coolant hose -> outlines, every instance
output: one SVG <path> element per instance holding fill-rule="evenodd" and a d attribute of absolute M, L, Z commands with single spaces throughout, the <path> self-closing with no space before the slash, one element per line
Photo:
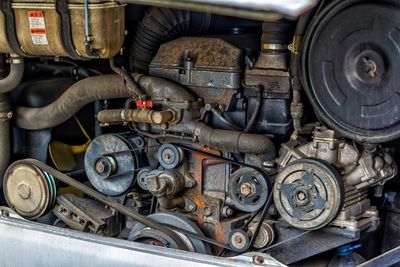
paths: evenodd
<path fill-rule="evenodd" d="M 17 57 L 13 57 L 12 55 L 11 60 L 10 69 L 9 74 L 5 78 L 0 80 L 0 94 L 3 94 L 11 91 L 17 87 L 20 83 L 23 77 L 25 67 L 23 58 Z"/>
<path fill-rule="evenodd" d="M 104 75 L 86 78 L 74 84 L 62 95 L 55 101 L 47 106 L 38 108 L 24 107 L 16 107 L 16 123 L 19 128 L 30 130 L 37 130 L 51 128 L 56 126 L 64 122 L 70 118 L 86 105 L 97 100 L 109 99 L 126 98 L 130 97 L 132 92 L 125 84 L 123 79 L 117 74 Z M 172 101 L 193 101 L 197 99 L 182 87 L 174 83 L 161 78 L 145 76 L 134 74 L 132 76 L 137 83 L 141 86 L 145 94 L 152 99 L 168 99 Z"/>
<path fill-rule="evenodd" d="M 199 142 L 203 144 L 221 151 L 237 153 L 265 154 L 267 159 L 271 160 L 275 158 L 275 147 L 272 141 L 267 136 L 259 134 L 244 133 L 240 131 L 236 131 L 219 129 L 215 129 L 201 122 L 191 122 L 193 123 L 188 123 L 181 127 L 183 132 L 196 136 Z"/>
<path fill-rule="evenodd" d="M 189 33 L 195 35 L 208 29 L 210 22 L 210 15 L 205 13 L 199 13 L 183 10 L 178 10 L 154 7 L 147 12 L 137 28 L 130 51 L 129 59 L 131 70 L 146 72 L 150 63 L 157 52 L 161 44 L 176 39 Z"/>

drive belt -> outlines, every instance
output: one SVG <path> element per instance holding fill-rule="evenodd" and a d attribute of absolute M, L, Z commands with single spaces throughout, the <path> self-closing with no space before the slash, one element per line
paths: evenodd
<path fill-rule="evenodd" d="M 250 220 L 242 227 L 243 231 L 248 229 L 245 229 L 254 218 L 261 212 L 257 226 L 246 248 L 247 249 L 252 247 L 257 237 L 261 227 L 262 223 L 266 217 L 270 206 L 272 202 L 272 187 L 271 182 L 268 176 L 264 171 L 264 170 L 256 166 L 250 165 L 251 164 L 242 163 L 223 157 L 219 156 L 203 151 L 195 149 L 194 148 L 178 144 L 173 144 L 175 146 L 187 151 L 194 153 L 198 153 L 208 157 L 213 158 L 225 163 L 237 165 L 237 166 L 250 168 L 255 170 L 261 174 L 264 178 L 268 186 L 267 191 L 268 189 L 268 196 L 265 204 L 263 208 L 254 213 Z M 242 250 L 237 252 L 243 252 Z M 231 248 L 231 250 L 236 250 L 234 249 Z"/>
<path fill-rule="evenodd" d="M 272 202 L 272 196 L 271 192 L 272 188 L 271 182 L 268 176 L 264 171 L 264 170 L 256 166 L 244 163 L 241 163 L 228 158 L 223 157 L 216 155 L 190 147 L 179 144 L 173 143 L 171 144 L 188 152 L 201 154 L 208 157 L 230 164 L 236 165 L 242 167 L 247 167 L 255 170 L 261 174 L 264 178 L 267 184 L 268 190 L 268 197 L 265 204 L 263 208 L 254 213 L 248 221 L 242 228 L 243 230 L 247 230 L 247 228 L 250 223 L 256 216 L 260 214 L 259 218 L 260 218 L 254 233 L 249 242 L 247 248 L 249 248 L 253 245 L 260 230 L 262 223 L 266 216 L 268 212 L 270 206 Z M 244 251 L 239 251 L 226 245 L 209 238 L 179 229 L 173 228 L 177 231 L 183 233 L 188 236 L 205 242 L 211 244 L 218 246 L 222 248 L 238 252 L 242 252 Z M 116 153 L 123 153 L 135 151 L 136 150 L 124 150 Z"/>
<path fill-rule="evenodd" d="M 157 222 L 123 205 L 115 200 L 104 195 L 61 172 L 35 159 L 25 159 L 14 162 L 11 166 L 19 164 L 33 165 L 50 174 L 59 181 L 66 184 L 99 201 L 115 209 L 119 212 L 155 230 L 163 232 L 172 238 L 180 248 L 188 250 L 187 246 L 176 232 L 179 232 L 190 237 L 227 249 L 232 250 L 229 246 L 206 237 L 178 228 L 172 227 L 168 227 Z"/>
<path fill-rule="evenodd" d="M 119 212 L 155 230 L 163 232 L 172 238 L 180 248 L 188 250 L 187 246 L 176 232 L 179 232 L 189 237 L 226 249 L 239 252 L 244 252 L 242 251 L 238 251 L 228 245 L 219 242 L 213 239 L 178 228 L 170 226 L 163 225 L 127 207 L 113 199 L 106 196 L 89 187 L 61 172 L 35 159 L 25 159 L 14 162 L 12 165 L 19 164 L 33 165 L 50 174 L 59 181 L 68 185 L 101 202 L 115 209 Z M 193 153 L 197 153 L 219 160 L 228 164 L 233 164 L 238 166 L 251 168 L 262 174 L 266 180 L 268 187 L 268 192 L 271 191 L 271 183 L 269 178 L 261 168 L 244 163 L 240 163 L 236 161 L 192 148 L 183 145 L 173 144 L 182 149 Z M 247 248 L 251 247 L 255 240 L 272 200 L 270 192 L 264 208 L 256 213 L 257 215 L 261 210 L 261 216 L 255 232 L 252 237 Z M 255 216 L 252 217 L 253 220 Z"/>

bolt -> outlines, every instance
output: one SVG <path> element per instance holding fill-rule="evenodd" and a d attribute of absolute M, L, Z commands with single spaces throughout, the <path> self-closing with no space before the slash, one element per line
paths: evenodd
<path fill-rule="evenodd" d="M 264 258 L 262 256 L 256 255 L 253 257 L 253 262 L 256 264 L 260 264 L 258 265 L 264 264 Z"/>
<path fill-rule="evenodd" d="M 306 196 L 303 192 L 299 192 L 297 195 L 297 198 L 301 201 L 305 200 Z"/>
<path fill-rule="evenodd" d="M 188 181 L 187 181 L 186 185 L 188 186 L 186 187 L 192 188 L 194 186 L 194 182 L 190 180 Z"/>
<path fill-rule="evenodd" d="M 235 238 L 235 242 L 238 244 L 240 244 L 244 242 L 243 238 L 240 236 L 236 236 Z"/>
<path fill-rule="evenodd" d="M 24 199 L 24 200 L 29 198 L 31 194 L 31 190 L 29 186 L 24 183 L 22 183 L 18 185 L 17 190 L 18 193 L 21 198 Z"/>
<path fill-rule="evenodd" d="M 377 71 L 377 67 L 376 63 L 372 60 L 367 58 L 363 58 L 362 60 L 364 65 L 363 67 L 363 71 L 368 74 L 371 78 L 375 78 L 376 76 Z"/>
<path fill-rule="evenodd" d="M 99 173 L 103 173 L 107 171 L 107 165 L 102 161 L 98 161 L 95 166 L 96 171 Z"/>
<path fill-rule="evenodd" d="M 224 217 L 228 217 L 232 215 L 233 215 L 233 210 L 232 208 L 228 206 L 224 206 L 222 210 L 222 216 Z"/>
<path fill-rule="evenodd" d="M 254 195 L 254 185 L 250 183 L 245 183 L 243 184 L 242 184 L 240 188 L 240 192 L 243 196 L 248 197 L 252 195 L 253 193 Z"/>

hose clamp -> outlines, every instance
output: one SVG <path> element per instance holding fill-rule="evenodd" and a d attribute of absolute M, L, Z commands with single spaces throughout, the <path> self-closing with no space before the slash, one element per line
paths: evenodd
<path fill-rule="evenodd" d="M 11 111 L 7 112 L 0 112 L 0 120 L 3 122 L 10 120 L 13 116 L 13 112 Z"/>

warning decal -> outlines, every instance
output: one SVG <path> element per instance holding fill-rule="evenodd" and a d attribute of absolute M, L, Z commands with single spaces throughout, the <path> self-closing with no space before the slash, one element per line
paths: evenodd
<path fill-rule="evenodd" d="M 34 45 L 48 45 L 47 35 L 46 30 L 45 20 L 44 16 L 44 12 L 40 11 L 28 11 L 29 24 L 30 32 L 32 39 Z"/>

